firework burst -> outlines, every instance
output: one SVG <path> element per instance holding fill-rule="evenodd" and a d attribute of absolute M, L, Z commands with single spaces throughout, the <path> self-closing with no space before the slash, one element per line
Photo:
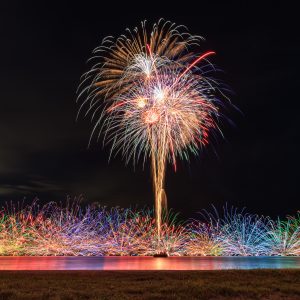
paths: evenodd
<path fill-rule="evenodd" d="M 187 256 L 217 256 L 222 255 L 223 248 L 222 247 L 222 243 L 219 238 L 220 234 L 219 226 L 214 227 L 213 224 L 201 222 L 202 221 L 195 221 L 187 226 L 188 237 L 186 241 L 185 249 Z"/>
<path fill-rule="evenodd" d="M 269 242 L 270 246 L 270 255 L 286 256 L 290 255 L 293 256 L 300 256 L 300 216 L 299 212 L 297 216 L 289 216 L 286 221 L 279 218 L 275 221 L 269 222 L 270 229 L 268 233 Z"/>
<path fill-rule="evenodd" d="M 221 250 L 222 255 L 231 256 L 253 256 L 268 255 L 269 251 L 269 244 L 267 238 L 270 219 L 260 216 L 254 214 L 250 214 L 233 207 L 229 207 L 225 205 L 221 214 L 214 208 L 212 212 L 205 211 L 204 215 L 207 220 L 209 225 L 213 230 L 213 238 L 214 242 L 218 242 L 222 251 Z"/>
<path fill-rule="evenodd" d="M 200 148 L 209 142 L 209 134 L 214 130 L 219 130 L 216 122 L 219 116 L 217 95 L 218 85 L 209 75 L 214 69 L 207 59 L 215 52 L 198 53 L 199 45 L 202 38 L 188 33 L 185 27 L 161 20 L 149 30 L 144 22 L 132 31 L 127 28 L 126 33 L 117 38 L 109 37 L 104 39 L 101 46 L 95 49 L 92 59 L 94 66 L 82 78 L 79 96 L 81 103 L 79 111 L 86 110 L 86 115 L 90 114 L 95 123 L 91 136 L 103 134 L 103 143 L 111 145 L 111 154 L 121 152 L 127 163 L 131 159 L 135 162 L 149 158 L 151 161 L 155 200 L 156 219 L 158 234 L 160 236 L 162 220 L 162 208 L 166 207 L 165 180 L 166 165 L 168 161 L 172 163 L 176 171 L 176 158 L 188 159 L 190 152 L 196 154 Z"/>

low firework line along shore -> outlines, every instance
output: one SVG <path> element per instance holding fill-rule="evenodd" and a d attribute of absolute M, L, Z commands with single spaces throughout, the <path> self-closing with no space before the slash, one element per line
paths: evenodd
<path fill-rule="evenodd" d="M 3 208 L 0 212 L 0 256 L 7 256 L 147 256 L 151 256 L 163 253 L 174 256 L 300 256 L 300 213 L 282 219 L 278 218 L 274 220 L 270 218 L 247 213 L 233 208 L 226 208 L 220 213 L 215 212 L 202 214 L 199 219 L 180 222 L 178 217 L 173 213 L 164 214 L 160 236 L 158 236 L 153 211 L 149 209 L 139 210 L 115 208 L 95 207 L 90 206 L 82 207 L 76 202 L 62 206 L 52 202 L 41 207 L 36 202 L 23 208 L 9 207 Z"/>

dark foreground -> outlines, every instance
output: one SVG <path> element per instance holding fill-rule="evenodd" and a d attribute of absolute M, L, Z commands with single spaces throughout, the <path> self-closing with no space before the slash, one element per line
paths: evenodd
<path fill-rule="evenodd" d="M 222 271 L 102 271 L 4 271 L 0 272 L 0 299 L 142 299 L 257 299 L 300 299 L 300 270 L 226 270 Z"/>

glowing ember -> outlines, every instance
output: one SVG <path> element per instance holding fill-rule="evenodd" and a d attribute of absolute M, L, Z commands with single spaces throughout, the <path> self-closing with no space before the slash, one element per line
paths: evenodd
<path fill-rule="evenodd" d="M 153 110 L 148 110 L 150 111 L 146 111 L 145 114 L 144 119 L 145 123 L 149 124 L 153 124 L 157 122 L 158 122 L 159 118 L 159 116 L 157 112 Z"/>
<path fill-rule="evenodd" d="M 144 98 L 138 98 L 136 102 L 137 106 L 140 108 L 144 108 L 146 106 L 147 100 Z"/>

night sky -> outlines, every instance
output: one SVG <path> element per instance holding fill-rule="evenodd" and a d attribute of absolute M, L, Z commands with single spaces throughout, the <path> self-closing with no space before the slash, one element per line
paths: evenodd
<path fill-rule="evenodd" d="M 214 204 L 219 207 L 226 203 L 240 207 L 246 207 L 249 211 L 273 216 L 296 212 L 299 208 L 299 173 L 300 167 L 299 148 L 299 76 L 300 50 L 297 9 L 289 5 L 287 0 L 280 7 L 269 1 L 193 1 L 181 1 L 180 5 L 170 2 L 139 1 L 137 5 L 124 0 L 122 5 L 114 1 L 104 1 L 91 2 L 87 1 L 58 3 L 39 1 L 3 1 L 0 5 L 1 66 L 0 71 L 0 201 L 21 201 L 25 196 L 28 203 L 36 196 L 42 201 L 63 201 L 68 196 L 73 197 L 83 195 L 87 203 L 99 202 L 104 205 L 126 207 L 152 205 L 152 188 L 149 164 L 136 166 L 126 165 L 119 155 L 108 163 L 109 149 L 94 141 L 88 150 L 87 146 L 92 125 L 89 119 L 77 119 L 76 91 L 80 77 L 88 68 L 86 62 L 92 51 L 106 35 L 121 35 L 126 27 L 132 28 L 146 18 L 150 24 L 162 17 L 188 27 L 191 33 L 202 35 L 206 40 L 202 45 L 203 51 L 215 50 L 218 54 L 211 60 L 225 71 L 221 76 L 232 89 L 231 101 L 241 112 L 231 107 L 227 113 L 233 124 L 225 120 L 222 126 L 225 136 L 203 151 L 189 163 L 180 161 L 176 174 L 170 166 L 167 173 L 166 189 L 169 206 L 186 217 L 193 217 L 195 213 Z"/>

